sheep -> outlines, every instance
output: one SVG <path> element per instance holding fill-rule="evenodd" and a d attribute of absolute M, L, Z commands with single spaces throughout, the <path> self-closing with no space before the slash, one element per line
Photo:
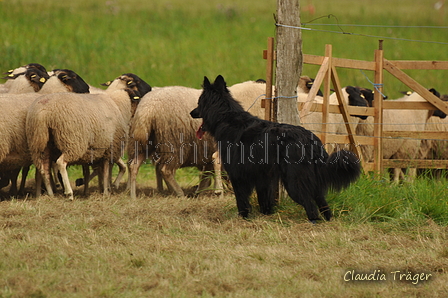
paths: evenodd
<path fill-rule="evenodd" d="M 1 94 L 0 99 L 2 107 L 0 111 L 0 165 L 3 176 L 8 178 L 8 172 L 12 185 L 9 192 L 13 195 L 17 195 L 16 179 L 21 167 L 27 167 L 32 163 L 27 144 L 26 137 L 26 115 L 29 107 L 35 99 L 45 94 L 69 91 L 83 93 L 88 92 L 88 86 L 83 80 L 72 71 L 66 70 L 57 71 L 54 76 L 50 77 L 46 83 L 42 86 L 41 90 L 35 93 L 17 94 Z M 22 180 L 21 190 L 24 185 L 24 180 Z M 26 172 L 22 175 L 26 178 Z M 27 71 L 34 71 L 30 69 Z"/>
<path fill-rule="evenodd" d="M 383 131 L 424 131 L 428 120 L 434 113 L 430 110 L 386 110 L 383 111 Z M 385 138 L 383 141 L 383 159 L 415 159 L 418 155 L 422 139 L 402 138 L 391 139 Z M 361 121 L 356 130 L 356 135 L 369 136 L 373 136 L 374 124 L 374 118 L 370 117 Z M 411 95 L 396 99 L 396 101 L 409 102 L 427 102 L 418 93 L 412 93 Z M 364 161 L 373 161 L 373 146 L 368 146 L 362 145 L 361 150 Z M 394 171 L 393 182 L 399 183 L 401 169 L 397 168 Z M 415 176 L 415 169 L 411 169 L 410 176 Z M 442 118 L 444 114 L 438 110 L 438 114 Z M 431 88 L 432 93 L 437 92 Z"/>
<path fill-rule="evenodd" d="M 248 81 L 232 85 L 229 89 L 231 93 L 233 98 L 240 102 L 244 109 L 253 115 L 258 117 L 264 120 L 265 114 L 265 109 L 261 107 L 261 99 L 265 96 L 266 90 L 266 82 L 263 80 L 258 80 L 256 81 Z M 297 88 L 297 94 L 308 94 L 312 86 L 314 79 L 312 79 L 307 76 L 301 76 Z M 322 92 L 319 90 L 317 95 L 322 96 Z"/>
<path fill-rule="evenodd" d="M 438 140 L 424 139 L 422 141 L 421 148 L 419 153 L 419 157 L 426 159 L 441 160 L 448 160 L 448 142 L 445 140 Z M 440 111 L 436 111 L 433 116 L 429 118 L 426 124 L 425 129 L 427 131 L 448 132 L 448 117 L 444 116 Z M 445 95 L 440 98 L 444 101 L 448 101 L 448 96 Z M 436 171 L 437 174 L 439 171 Z"/>
<path fill-rule="evenodd" d="M 212 161 L 211 154 L 216 150 L 215 143 L 208 137 L 197 141 L 195 132 L 200 124 L 200 120 L 193 120 L 188 114 L 196 105 L 202 90 L 179 86 L 169 86 L 155 89 L 143 97 L 131 121 L 129 146 L 128 150 L 129 158 L 129 174 L 128 187 L 132 198 L 136 198 L 136 178 L 139 168 L 150 157 L 156 166 L 157 186 L 159 192 L 163 190 L 162 177 L 170 190 L 180 197 L 184 196 L 184 192 L 175 180 L 174 176 L 177 169 L 182 167 L 195 166 L 202 170 L 204 166 L 208 170 L 212 170 Z M 201 183 L 198 190 L 206 187 Z"/>
<path fill-rule="evenodd" d="M 21 67 L 19 71 L 13 71 L 7 78 L 12 80 L 12 84 L 10 84 L 6 94 L 0 94 L 0 103 L 2 98 L 8 97 L 11 94 L 16 94 L 32 92 L 38 92 L 49 77 L 44 67 L 38 64 L 30 64 L 25 67 Z M 1 177 L 2 181 L 0 189 L 8 185 L 11 180 L 12 186 L 10 189 L 10 195 L 17 196 L 17 178 L 21 168 L 18 168 L 13 170 L 7 170 L 1 173 Z M 19 192 L 23 192 L 25 185 L 27 174 L 29 170 L 29 165 L 22 168 L 22 180 Z M 25 70 L 25 72 L 20 72 L 21 70 Z"/>
<path fill-rule="evenodd" d="M 348 86 L 342 89 L 342 94 L 344 99 L 349 105 L 353 106 L 368 107 L 368 102 L 362 94 L 360 88 L 351 86 Z M 321 132 L 322 128 L 322 112 L 313 112 L 311 111 L 300 119 L 303 126 L 307 129 L 317 134 Z M 342 115 L 330 113 L 327 119 L 327 132 L 335 134 L 346 134 L 347 132 L 346 126 Z M 350 117 L 350 121 L 353 125 L 355 129 L 360 121 L 367 118 L 366 116 L 351 115 Z M 308 94 L 304 93 L 298 93 L 298 102 L 306 102 Z M 335 93 L 330 95 L 329 100 L 330 104 L 339 104 Z M 312 100 L 317 103 L 323 103 L 323 99 L 321 96 L 317 96 Z M 337 149 L 337 145 L 330 149 L 330 152 Z"/>
<path fill-rule="evenodd" d="M 16 94 L 37 92 L 41 89 L 43 85 L 49 78 L 48 72 L 35 68 L 29 68 L 23 73 L 17 74 L 13 76 L 12 80 L 13 80 L 7 93 L 8 94 Z"/>
<path fill-rule="evenodd" d="M 25 73 L 27 70 L 32 69 L 36 69 L 43 73 L 47 72 L 45 68 L 41 65 L 37 63 L 32 63 L 25 65 L 9 71 L 5 73 L 8 76 L 3 78 L 9 80 L 5 83 L 0 85 L 0 94 L 3 93 L 22 93 L 20 92 L 15 92 L 17 91 L 10 92 L 11 87 L 14 85 L 15 79 Z M 32 91 L 26 91 L 29 92 L 34 92 Z"/>
<path fill-rule="evenodd" d="M 79 94 L 69 93 L 49 94 L 38 98 L 29 107 L 26 120 L 28 146 L 34 164 L 43 177 L 48 195 L 53 196 L 53 192 L 50 182 L 50 162 L 55 162 L 58 171 L 61 175 L 64 186 L 64 193 L 69 199 L 74 200 L 73 192 L 66 169 L 67 165 L 76 164 L 86 165 L 87 164 L 98 165 L 101 170 L 104 196 L 109 194 L 109 176 L 110 162 L 118 162 L 121 145 L 127 141 L 129 122 L 141 96 L 150 91 L 151 87 L 136 75 L 128 73 L 120 76 L 114 80 L 106 90 L 105 94 Z M 40 195 L 40 187 L 37 187 L 36 195 Z M 87 182 L 84 189 L 88 189 Z"/>

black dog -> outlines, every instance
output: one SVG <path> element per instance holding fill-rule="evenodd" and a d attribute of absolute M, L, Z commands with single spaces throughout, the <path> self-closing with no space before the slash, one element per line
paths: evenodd
<path fill-rule="evenodd" d="M 316 205 L 328 221 L 331 217 L 331 212 L 325 199 L 326 192 L 329 188 L 339 190 L 347 186 L 358 178 L 360 174 L 360 166 L 359 161 L 355 154 L 349 151 L 341 150 L 329 156 L 319 139 L 311 132 L 300 126 L 276 123 L 259 119 L 244 110 L 240 104 L 232 98 L 222 76 L 218 76 L 212 85 L 205 76 L 203 86 L 203 92 L 199 98 L 198 105 L 190 114 L 193 118 L 203 118 L 203 123 L 196 133 L 199 138 L 207 131 L 217 140 L 222 163 L 229 176 L 235 193 L 239 214 L 246 219 L 251 209 L 249 198 L 255 186 L 261 213 L 271 214 L 276 203 L 274 194 L 280 178 L 291 199 L 304 206 L 309 220 L 313 222 L 319 219 L 319 212 Z"/>

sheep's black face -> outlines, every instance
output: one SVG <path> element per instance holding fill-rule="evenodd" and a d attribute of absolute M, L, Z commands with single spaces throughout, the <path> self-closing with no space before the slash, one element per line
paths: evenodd
<path fill-rule="evenodd" d="M 308 89 L 308 93 L 310 91 L 314 83 L 315 79 L 309 78 L 309 79 L 306 83 L 306 88 Z M 323 96 L 323 94 L 321 90 L 320 89 L 317 91 L 317 95 L 319 96 Z"/>
<path fill-rule="evenodd" d="M 368 107 L 369 106 L 367 101 L 361 93 L 360 89 L 355 87 L 349 86 L 346 87 L 346 92 L 348 93 L 349 105 L 354 106 L 364 107 Z M 359 117 L 363 120 L 367 119 L 367 116 L 354 115 L 355 117 Z"/>
<path fill-rule="evenodd" d="M 433 116 L 440 117 L 438 118 L 445 119 L 447 115 L 443 112 L 439 110 L 435 110 L 437 111 L 434 111 Z M 436 90 L 433 88 L 429 89 L 429 91 L 437 97 L 442 99 L 443 100 L 441 97 L 440 93 Z"/>
<path fill-rule="evenodd" d="M 53 71 L 55 76 L 65 84 L 67 88 L 70 92 L 79 93 L 89 93 L 89 86 L 81 77 L 77 75 L 74 71 L 66 69 L 56 69 L 54 70 Z"/>
<path fill-rule="evenodd" d="M 39 91 L 42 87 L 44 83 L 48 80 L 49 76 L 47 72 L 43 72 L 40 70 L 36 68 L 30 68 L 25 72 L 25 76 L 30 82 L 33 87 L 35 92 Z"/>
<path fill-rule="evenodd" d="M 144 95 L 152 90 L 151 86 L 148 84 L 143 80 L 136 75 L 132 73 L 127 73 L 120 76 L 120 79 L 126 82 L 127 89 L 128 88 L 138 92 L 141 96 L 145 96 Z"/>
<path fill-rule="evenodd" d="M 40 65 L 42 64 L 35 63 L 32 63 L 25 65 L 25 68 L 28 69 L 37 69 L 43 73 L 47 73 L 47 71 L 44 66 Z"/>

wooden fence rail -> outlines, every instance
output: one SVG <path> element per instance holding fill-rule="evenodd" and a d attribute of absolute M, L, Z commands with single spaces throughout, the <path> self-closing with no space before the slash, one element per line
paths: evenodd
<path fill-rule="evenodd" d="M 332 57 L 332 45 L 326 45 L 325 56 L 303 54 L 303 62 L 307 64 L 321 65 L 305 103 L 298 103 L 301 118 L 311 112 L 322 112 L 322 127 L 321 132 L 316 134 L 324 144 L 345 144 L 361 158 L 360 145 L 374 146 L 374 157 L 373 162 L 363 161 L 363 167 L 366 172 L 371 171 L 380 174 L 387 168 L 437 168 L 448 169 L 448 160 L 425 160 L 383 159 L 383 138 L 402 138 L 448 140 L 448 132 L 430 131 L 383 131 L 383 112 L 387 109 L 406 109 L 419 110 L 438 109 L 448 115 L 448 103 L 438 98 L 401 70 L 404 69 L 415 69 L 448 70 L 448 61 L 392 61 L 385 59 L 382 47 L 382 40 L 379 49 L 375 50 L 374 61 L 365 61 Z M 378 92 L 374 92 L 374 107 L 349 107 L 343 98 L 337 68 L 344 68 L 374 71 L 375 76 L 374 85 Z M 428 102 L 398 102 L 382 100 L 383 73 L 384 69 L 390 73 L 426 100 Z M 363 115 L 374 118 L 374 131 L 373 136 L 359 136 L 355 134 L 353 125 L 349 120 L 350 115 Z M 329 113 L 342 114 L 348 134 L 338 135 L 329 133 L 327 129 L 327 121 Z M 269 38 L 268 43 L 268 50 L 263 52 L 263 56 L 267 61 L 267 91 L 272 90 L 273 64 L 276 56 L 273 45 L 273 38 Z M 270 93 L 263 102 L 263 106 L 266 110 L 266 119 L 275 120 L 275 106 Z M 331 83 L 335 91 L 338 101 L 338 105 L 330 104 L 329 99 Z M 313 100 L 322 84 L 324 89 L 322 104 L 315 103 Z"/>

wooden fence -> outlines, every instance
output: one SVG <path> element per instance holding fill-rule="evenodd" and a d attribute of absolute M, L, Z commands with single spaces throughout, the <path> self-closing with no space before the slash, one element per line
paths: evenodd
<path fill-rule="evenodd" d="M 300 116 L 307 115 L 311 111 L 322 112 L 322 131 L 315 134 L 321 139 L 323 144 L 348 144 L 355 153 L 361 158 L 359 145 L 368 145 L 373 146 L 374 150 L 373 162 L 363 161 L 364 172 L 372 171 L 378 174 L 382 173 L 385 168 L 437 168 L 448 169 L 448 160 L 417 160 L 395 159 L 383 159 L 383 138 L 404 138 L 448 140 L 448 132 L 420 131 L 383 131 L 383 113 L 385 109 L 439 109 L 448 115 L 448 103 L 438 98 L 401 70 L 404 69 L 415 69 L 448 70 L 448 61 L 392 61 L 385 59 L 382 47 L 382 40 L 380 46 L 374 53 L 374 61 L 367 61 L 337 58 L 332 57 L 332 45 L 326 45 L 325 56 L 303 54 L 303 62 L 307 64 L 321 65 L 305 103 L 299 103 Z M 374 92 L 374 106 L 369 108 L 349 106 L 343 99 L 337 68 L 344 68 L 373 71 L 375 90 L 380 92 Z M 384 69 L 428 101 L 426 102 L 397 102 L 382 99 L 383 73 Z M 275 121 L 275 106 L 272 93 L 273 77 L 273 67 L 275 58 L 274 41 L 270 36 L 268 40 L 268 49 L 263 52 L 263 56 L 267 61 L 266 98 L 262 101 L 262 105 L 265 109 L 265 119 Z M 353 125 L 349 119 L 350 115 L 363 115 L 374 118 L 374 131 L 373 136 L 356 136 Z M 344 135 L 328 133 L 327 126 L 329 112 L 342 114 L 348 133 Z M 323 104 L 313 103 L 313 99 L 323 83 Z M 330 105 L 329 100 L 331 84 L 335 91 L 339 105 Z"/>

